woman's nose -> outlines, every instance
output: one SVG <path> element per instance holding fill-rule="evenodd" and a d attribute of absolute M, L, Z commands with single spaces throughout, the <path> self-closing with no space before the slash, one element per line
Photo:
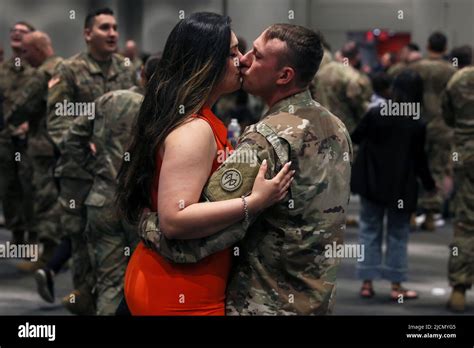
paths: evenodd
<path fill-rule="evenodd" d="M 245 54 L 246 55 L 241 55 L 240 60 L 240 66 L 241 68 L 245 67 L 249 67 L 250 65 L 250 59 L 251 51 L 250 51 Z"/>

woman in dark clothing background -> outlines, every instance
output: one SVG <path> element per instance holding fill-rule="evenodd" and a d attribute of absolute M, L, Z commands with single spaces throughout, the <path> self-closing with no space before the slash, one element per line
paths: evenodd
<path fill-rule="evenodd" d="M 426 190 L 432 192 L 436 191 L 435 183 L 430 173 L 426 156 L 424 151 L 426 126 L 419 118 L 423 93 L 423 84 L 421 78 L 415 71 L 405 70 L 394 79 L 392 86 L 392 99 L 389 103 L 370 109 L 352 134 L 352 142 L 361 146 L 353 167 L 351 185 L 351 190 L 361 196 L 360 228 L 359 243 L 364 246 L 365 256 L 363 261 L 357 264 L 357 275 L 363 282 L 360 295 L 368 299 L 374 295 L 372 280 L 378 278 L 388 279 L 392 284 L 391 298 L 397 301 L 402 295 L 404 299 L 418 298 L 417 292 L 402 287 L 401 283 L 406 281 L 408 264 L 407 249 L 410 215 L 416 210 L 418 177 Z M 410 105 L 413 110 L 418 110 L 418 114 L 394 115 L 388 106 L 395 103 L 406 106 Z M 385 259 L 382 263 L 383 222 L 387 214 L 387 245 Z"/>

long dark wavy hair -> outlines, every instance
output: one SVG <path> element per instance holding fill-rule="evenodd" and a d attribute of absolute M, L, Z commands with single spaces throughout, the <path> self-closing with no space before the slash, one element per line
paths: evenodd
<path fill-rule="evenodd" d="M 131 141 L 128 150 L 130 161 L 123 161 L 118 176 L 118 184 L 116 198 L 119 214 L 131 223 L 137 223 L 143 209 L 151 206 L 151 190 L 156 167 L 156 152 L 168 134 L 187 120 L 189 116 L 199 111 L 209 97 L 214 87 L 224 76 L 229 55 L 231 35 L 230 18 L 215 13 L 201 12 L 191 15 L 177 24 L 169 35 L 158 66 L 147 86 L 145 96 L 132 130 Z"/>

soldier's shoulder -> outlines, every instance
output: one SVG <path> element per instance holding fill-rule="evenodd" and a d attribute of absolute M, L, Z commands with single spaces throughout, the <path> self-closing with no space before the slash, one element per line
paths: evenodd
<path fill-rule="evenodd" d="M 58 70 L 61 71 L 67 70 L 74 71 L 78 71 L 83 69 L 87 69 L 87 63 L 86 58 L 84 53 L 79 53 L 77 54 L 72 56 L 61 60 L 58 65 Z"/>
<path fill-rule="evenodd" d="M 129 89 L 120 89 L 122 90 L 118 90 L 110 91 L 97 98 L 97 103 L 104 103 L 112 101 L 119 101 L 124 103 L 131 102 L 141 103 L 143 99 L 143 95 Z"/>
<path fill-rule="evenodd" d="M 453 75 L 448 85 L 452 85 L 458 83 L 462 81 L 473 81 L 474 79 L 474 66 L 470 67 L 466 67 L 459 70 Z"/>
<path fill-rule="evenodd" d="M 258 123 L 265 123 L 273 129 L 279 134 L 291 134 L 294 136 L 299 133 L 303 134 L 307 132 L 308 129 L 314 127 L 315 124 L 325 124 L 324 128 L 331 126 L 335 128 L 341 128 L 345 129 L 345 127 L 341 120 L 332 113 L 326 108 L 314 100 L 311 105 L 299 108 L 294 113 L 280 112 L 267 116 Z"/>
<path fill-rule="evenodd" d="M 322 67 L 320 73 L 323 74 L 339 73 L 343 73 L 346 66 L 339 62 L 334 60 L 333 60 L 329 62 Z"/>
<path fill-rule="evenodd" d="M 112 60 L 115 65 L 120 69 L 123 71 L 133 71 L 133 67 L 131 63 L 130 62 L 126 62 L 126 57 L 118 53 L 114 53 L 112 56 Z"/>
<path fill-rule="evenodd" d="M 41 65 L 38 69 L 38 71 L 44 74 L 51 75 L 52 75 L 57 67 L 63 60 L 63 58 L 56 56 L 49 59 Z"/>

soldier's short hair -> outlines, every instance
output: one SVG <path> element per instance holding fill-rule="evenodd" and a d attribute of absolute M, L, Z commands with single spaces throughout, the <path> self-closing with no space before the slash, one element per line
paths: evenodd
<path fill-rule="evenodd" d="M 461 68 L 472 64 L 472 47 L 468 45 L 464 45 L 464 46 L 457 47 L 452 49 L 451 54 L 450 53 L 451 58 L 457 58 L 458 60 L 458 66 Z"/>
<path fill-rule="evenodd" d="M 359 45 L 354 41 L 348 41 L 342 46 L 341 51 L 342 56 L 346 58 L 353 59 L 357 57 L 359 53 Z"/>
<path fill-rule="evenodd" d="M 14 25 L 14 26 L 17 25 L 23 25 L 27 27 L 30 31 L 34 31 L 36 30 L 34 26 L 29 23 L 25 21 L 17 21 Z"/>
<path fill-rule="evenodd" d="M 405 46 L 411 51 L 418 51 L 420 50 L 418 44 L 414 43 L 409 43 Z"/>
<path fill-rule="evenodd" d="M 431 34 L 428 40 L 428 47 L 431 51 L 435 52 L 442 53 L 446 50 L 447 44 L 447 40 L 446 36 L 442 33 L 438 31 Z"/>
<path fill-rule="evenodd" d="M 86 17 L 85 19 L 84 28 L 91 29 L 93 25 L 95 17 L 103 14 L 108 15 L 112 15 L 113 17 L 114 13 L 113 10 L 107 7 L 104 8 L 96 9 L 89 12 Z"/>
<path fill-rule="evenodd" d="M 323 51 L 320 35 L 310 29 L 297 25 L 288 24 L 275 24 L 269 27 L 265 32 L 265 40 L 277 39 L 286 43 L 288 49 L 284 57 L 280 57 L 280 61 L 282 65 L 286 64 L 290 66 L 295 70 L 296 82 L 298 87 L 307 87 L 313 79 L 320 65 L 323 55 Z"/>

